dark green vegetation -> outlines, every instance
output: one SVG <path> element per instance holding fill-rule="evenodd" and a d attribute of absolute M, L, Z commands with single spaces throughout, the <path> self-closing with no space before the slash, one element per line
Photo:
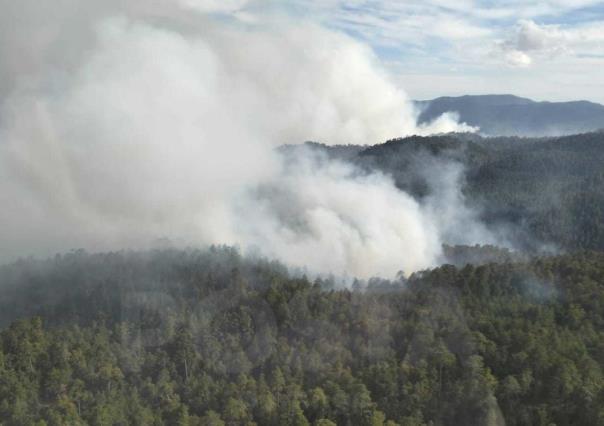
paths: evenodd
<path fill-rule="evenodd" d="M 353 290 L 335 289 L 332 280 L 311 281 L 289 275 L 282 265 L 260 259 L 245 259 L 231 248 L 216 248 L 206 251 L 166 251 L 88 255 L 80 251 L 45 261 L 24 260 L 0 269 L 0 309 L 4 329 L 0 334 L 0 424 L 188 425 L 333 425 L 497 425 L 575 425 L 604 425 L 604 254 L 588 253 L 458 268 L 448 265 L 396 281 L 374 279 L 366 283 L 354 282 Z"/>
<path fill-rule="evenodd" d="M 597 130 L 604 128 L 604 105 L 585 101 L 561 102 L 536 102 L 529 99 L 510 95 L 485 95 L 477 96 L 442 97 L 428 101 L 417 101 L 416 104 L 422 111 L 419 117 L 419 123 L 430 122 L 444 113 L 453 111 L 459 114 L 460 121 L 479 127 L 482 133 L 489 135 L 546 136 L 566 135 Z"/>
<path fill-rule="evenodd" d="M 535 252 L 546 248 L 569 251 L 585 249 L 604 251 L 604 131 L 556 138 L 520 138 L 510 137 L 488 138 L 467 134 L 404 138 L 369 147 L 327 147 L 316 143 L 309 146 L 326 151 L 329 156 L 352 161 L 367 171 L 380 170 L 393 177 L 397 186 L 420 199 L 430 194 L 430 178 L 445 169 L 444 165 L 457 163 L 463 171 L 461 185 L 468 204 L 480 212 L 481 220 L 492 229 L 497 230 L 517 248 Z"/>
<path fill-rule="evenodd" d="M 420 200 L 431 196 L 435 174 L 461 188 L 467 203 L 492 230 L 499 231 L 522 253 L 492 246 L 444 246 L 444 257 L 452 264 L 392 280 L 353 281 L 348 291 L 330 279 L 311 280 L 291 273 L 281 264 L 258 258 L 244 258 L 235 249 L 223 247 L 200 251 L 125 252 L 90 255 L 80 250 L 44 261 L 26 259 L 0 268 L 0 425 L 250 425 L 604 425 L 604 157 L 604 132 L 556 138 L 482 138 L 471 134 L 397 139 L 374 147 L 309 145 L 314 149 L 357 165 L 360 173 L 379 170 L 391 176 L 398 187 Z M 543 248 L 552 247 L 570 254 L 546 257 Z M 295 161 L 296 146 L 281 150 Z"/>

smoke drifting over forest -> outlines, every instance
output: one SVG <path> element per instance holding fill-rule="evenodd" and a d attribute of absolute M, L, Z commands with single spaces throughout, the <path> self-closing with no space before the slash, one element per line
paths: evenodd
<path fill-rule="evenodd" d="M 295 159 L 284 160 L 274 149 L 282 144 L 316 140 L 331 144 L 374 144 L 397 136 L 473 130 L 447 114 L 422 127 L 416 125 L 417 113 L 403 91 L 391 82 L 370 49 L 345 35 L 310 23 L 274 19 L 259 21 L 250 17 L 214 19 L 208 13 L 236 10 L 240 2 L 128 2 L 107 1 L 82 4 L 73 0 L 48 3 L 31 0 L 3 2 L 0 28 L 0 261 L 30 254 L 43 255 L 79 247 L 94 250 L 145 247 L 162 237 L 181 245 L 223 243 L 259 248 L 263 253 L 317 272 L 369 276 L 408 272 L 433 265 L 440 255 L 442 242 L 461 243 L 494 242 L 461 196 L 462 169 L 454 163 L 426 164 L 432 194 L 420 201 L 397 189 L 390 176 L 359 171 L 351 165 L 330 160 L 311 150 Z"/>

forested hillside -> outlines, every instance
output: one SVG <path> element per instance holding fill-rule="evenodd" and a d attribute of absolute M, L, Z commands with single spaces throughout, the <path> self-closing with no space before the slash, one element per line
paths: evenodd
<path fill-rule="evenodd" d="M 394 139 L 383 144 L 362 148 L 352 146 L 335 148 L 313 144 L 311 146 L 360 165 L 367 171 L 380 170 L 393 177 L 398 187 L 419 198 L 429 195 L 429 183 L 431 175 L 440 173 L 439 161 L 459 163 L 463 168 L 462 190 L 468 204 L 477 210 L 483 221 L 493 229 L 499 229 L 512 245 L 522 250 L 539 250 L 545 248 L 556 250 L 604 250 L 604 132 L 595 132 L 556 138 L 526 138 L 508 137 L 486 138 L 471 134 L 464 134 Z"/>
<path fill-rule="evenodd" d="M 237 248 L 108 252 L 91 255 L 80 249 L 45 260 L 25 259 L 0 267 L 0 425 L 334 425 L 604 425 L 604 171 L 604 133 L 592 133 L 558 138 L 483 138 L 469 133 L 397 139 L 379 145 L 327 147 L 317 143 L 280 148 L 293 161 L 308 148 L 356 165 L 355 173 L 381 171 L 418 201 L 431 196 L 431 178 L 453 163 L 462 174 L 451 177 L 481 221 L 504 236 L 517 251 L 494 246 L 443 246 L 443 267 L 388 279 L 310 278 L 275 261 L 256 256 L 242 256 Z"/>
<path fill-rule="evenodd" d="M 312 280 L 289 272 L 279 263 L 243 257 L 234 248 L 216 247 L 209 250 L 128 252 L 89 255 L 81 250 L 44 261 L 24 260 L 0 269 L 0 309 L 4 326 L 0 336 L 0 425 L 112 424 L 169 425 L 498 425 L 604 425 L 604 255 L 590 252 L 532 260 L 459 267 L 448 265 L 393 280 L 354 281 L 349 291 L 330 278 Z"/>

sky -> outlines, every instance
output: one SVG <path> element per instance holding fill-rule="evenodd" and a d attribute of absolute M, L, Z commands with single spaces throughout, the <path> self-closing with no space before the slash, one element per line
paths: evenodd
<path fill-rule="evenodd" d="M 446 95 L 509 93 L 541 100 L 559 101 L 583 99 L 604 103 L 604 2 L 589 0 L 401 0 L 260 0 L 184 0 L 191 6 L 211 11 L 220 17 L 251 25 L 278 16 L 287 16 L 297 20 L 308 20 L 343 32 L 369 45 L 385 65 L 397 83 L 414 99 L 426 99 Z"/>

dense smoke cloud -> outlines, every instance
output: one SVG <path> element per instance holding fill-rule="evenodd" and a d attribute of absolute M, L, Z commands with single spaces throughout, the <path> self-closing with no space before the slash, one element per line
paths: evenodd
<path fill-rule="evenodd" d="M 279 178 L 262 185 L 245 200 L 242 210 L 251 205 L 258 206 L 249 217 L 249 221 L 242 222 L 241 235 L 246 236 L 245 240 L 257 242 L 258 246 L 298 264 L 309 265 L 318 270 L 365 277 L 380 273 L 392 276 L 400 270 L 413 271 L 431 264 L 439 252 L 440 246 L 436 221 L 429 220 L 426 209 L 410 196 L 397 189 L 390 178 L 379 173 L 363 174 L 348 164 L 327 160 L 316 152 L 301 153 L 299 149 L 296 153 L 297 164 L 286 163 L 286 169 L 279 174 Z M 300 155 L 305 155 L 301 162 Z"/>
<path fill-rule="evenodd" d="M 47 254 L 76 247 L 98 250 L 145 246 L 157 238 L 168 238 L 180 244 L 224 243 L 257 246 L 268 254 L 319 272 L 348 272 L 353 275 L 392 274 L 400 269 L 413 270 L 431 265 L 439 255 L 441 238 L 451 229 L 473 228 L 473 216 L 464 209 L 457 178 L 438 173 L 433 186 L 447 192 L 437 198 L 454 202 L 446 207 L 451 223 L 443 221 L 432 203 L 421 204 L 396 188 L 388 176 L 362 174 L 349 165 L 331 162 L 308 153 L 294 165 L 282 161 L 273 149 L 279 145 L 312 139 L 332 143 L 371 144 L 396 136 L 471 129 L 447 115 L 424 127 L 416 126 L 416 114 L 404 93 L 390 82 L 370 49 L 346 36 L 309 23 L 282 22 L 272 19 L 259 25 L 226 18 L 211 19 L 206 12 L 233 12 L 245 4 L 236 0 L 217 8 L 218 2 L 145 2 L 94 2 L 85 6 L 70 0 L 47 3 L 27 0 L 3 3 L 0 21 L 0 204 L 1 260 L 28 254 Z"/>

